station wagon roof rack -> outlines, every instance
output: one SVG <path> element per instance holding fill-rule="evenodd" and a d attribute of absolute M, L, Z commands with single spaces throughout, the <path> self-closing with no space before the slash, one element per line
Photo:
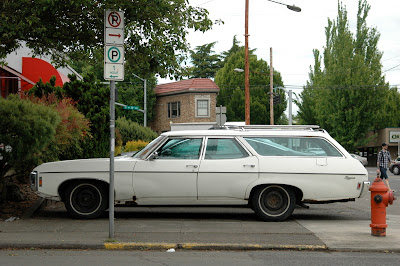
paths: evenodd
<path fill-rule="evenodd" d="M 320 128 L 320 126 L 316 125 L 225 125 L 225 126 L 210 128 L 213 129 L 225 129 L 230 130 L 228 129 L 235 130 L 301 130 L 320 131 L 324 131 L 326 130 Z"/>

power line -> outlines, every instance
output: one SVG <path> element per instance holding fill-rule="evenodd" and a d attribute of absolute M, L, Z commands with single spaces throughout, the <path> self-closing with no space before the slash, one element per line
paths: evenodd
<path fill-rule="evenodd" d="M 383 73 L 384 73 L 391 70 L 400 66 L 400 64 L 397 65 L 387 70 L 383 71 Z"/>
<path fill-rule="evenodd" d="M 365 90 L 384 89 L 397 88 L 400 84 L 395 84 L 397 85 L 388 85 L 390 86 L 384 85 L 349 85 L 343 86 L 339 85 L 327 86 L 312 86 L 308 87 L 306 86 L 292 85 L 288 85 L 282 86 L 282 88 L 293 89 L 291 90 L 300 89 L 343 89 L 341 90 L 350 89 L 360 89 Z M 224 86 L 226 85 L 221 85 L 220 88 L 222 90 L 233 90 L 237 89 L 244 90 L 244 88 L 242 84 L 241 86 L 235 85 L 227 85 L 227 87 Z M 266 85 L 251 85 L 250 88 L 253 89 L 260 89 L 267 88 L 270 86 Z"/>

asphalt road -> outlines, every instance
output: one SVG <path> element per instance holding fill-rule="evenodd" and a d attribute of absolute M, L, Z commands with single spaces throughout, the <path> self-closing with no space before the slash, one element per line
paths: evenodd
<path fill-rule="evenodd" d="M 1 265 L 52 265 L 65 266 L 74 265 L 175 265 L 224 265 L 230 266 L 239 265 L 272 265 L 276 266 L 285 265 L 302 265 L 306 266 L 313 265 L 347 265 L 397 265 L 400 259 L 400 254 L 396 253 L 373 253 L 345 252 L 320 252 L 298 251 L 251 251 L 243 252 L 221 251 L 216 252 L 214 251 L 196 252 L 190 251 L 168 252 L 150 251 L 110 251 L 88 250 L 79 251 L 73 250 L 0 250 Z"/>

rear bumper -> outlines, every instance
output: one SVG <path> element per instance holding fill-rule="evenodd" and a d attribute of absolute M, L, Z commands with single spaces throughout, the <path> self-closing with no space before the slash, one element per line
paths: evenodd
<path fill-rule="evenodd" d="M 363 181 L 365 182 L 361 182 L 360 185 L 360 190 L 361 190 L 359 198 L 361 198 L 365 196 L 369 190 L 370 184 L 370 182 L 368 181 Z"/>

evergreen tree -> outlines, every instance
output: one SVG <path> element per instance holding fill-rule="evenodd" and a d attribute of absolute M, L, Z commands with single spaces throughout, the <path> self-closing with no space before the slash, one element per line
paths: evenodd
<path fill-rule="evenodd" d="M 244 69 L 244 57 L 245 51 L 243 46 L 239 51 L 228 57 L 225 64 L 217 73 L 215 77 L 215 82 L 220 88 L 220 92 L 217 99 L 217 106 L 221 105 L 227 107 L 227 121 L 245 121 L 245 103 L 244 80 L 244 73 L 238 73 L 233 70 L 236 68 Z M 270 98 L 270 83 L 269 79 L 270 75 L 270 69 L 266 61 L 257 58 L 253 51 L 249 51 L 249 65 L 250 71 L 249 75 L 250 83 L 250 116 L 251 124 L 270 124 L 270 114 L 269 110 Z M 287 103 L 285 93 L 282 89 L 275 90 L 281 97 L 281 104 L 274 104 L 274 120 L 279 124 Z M 280 72 L 274 71 L 273 76 L 274 88 L 284 87 Z"/>
<path fill-rule="evenodd" d="M 224 57 L 224 63 L 226 63 L 227 59 L 233 54 L 241 50 L 244 47 L 239 45 L 241 43 L 237 40 L 236 35 L 233 37 L 232 46 L 229 50 L 222 53 L 222 57 Z"/>
<path fill-rule="evenodd" d="M 195 49 L 190 51 L 191 55 L 191 62 L 195 66 L 191 68 L 191 72 L 190 74 L 191 78 L 214 78 L 215 74 L 221 66 L 221 62 L 220 55 L 214 54 L 213 48 L 216 42 L 212 42 L 204 45 L 198 46 Z"/>
<path fill-rule="evenodd" d="M 391 104 L 395 108 L 387 111 L 388 101 L 397 101 L 397 106 L 400 104 L 397 92 L 391 91 L 381 71 L 382 67 L 381 61 L 382 55 L 377 46 L 380 36 L 376 28 L 368 28 L 366 22 L 370 7 L 365 0 L 359 0 L 357 19 L 357 29 L 355 37 L 349 29 L 349 26 L 346 9 L 339 1 L 338 8 L 338 15 L 336 21 L 329 20 L 326 29 L 326 43 L 323 53 L 323 61 L 324 69 L 322 69 L 322 63 L 320 54 L 318 50 L 314 50 L 314 67 L 310 73 L 310 79 L 301 95 L 302 102 L 298 103 L 300 109 L 299 114 L 300 122 L 308 124 L 318 124 L 326 129 L 346 148 L 352 151 L 366 142 L 365 136 L 368 130 L 399 125 L 400 120 L 399 115 L 393 114 L 398 108 Z"/>

